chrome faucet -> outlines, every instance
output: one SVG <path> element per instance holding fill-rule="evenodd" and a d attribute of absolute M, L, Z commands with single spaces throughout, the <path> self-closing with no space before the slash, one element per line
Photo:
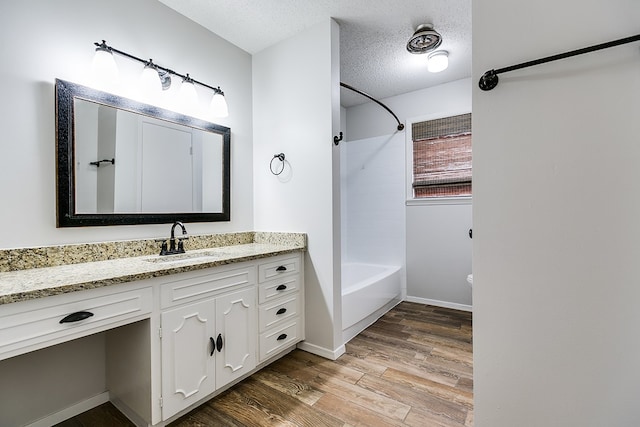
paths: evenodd
<path fill-rule="evenodd" d="M 169 243 L 169 247 L 167 250 L 167 243 L 163 238 L 162 245 L 160 255 L 168 255 L 185 253 L 183 241 L 188 239 L 187 231 L 183 223 L 177 220 L 172 226 L 170 236 Z M 182 236 L 177 237 L 178 243 L 176 248 L 176 243 L 175 230 L 176 226 L 180 226 L 182 230 Z"/>

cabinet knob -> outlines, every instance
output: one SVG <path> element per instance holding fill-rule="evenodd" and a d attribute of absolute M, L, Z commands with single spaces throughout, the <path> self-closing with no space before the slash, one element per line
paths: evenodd
<path fill-rule="evenodd" d="M 287 338 L 287 334 L 282 334 L 278 336 L 277 340 L 283 340 Z"/>
<path fill-rule="evenodd" d="M 80 321 L 88 318 L 93 316 L 93 313 L 86 311 L 80 311 L 68 315 L 59 321 L 59 323 L 71 323 Z"/>
<path fill-rule="evenodd" d="M 278 291 L 286 290 L 287 288 L 287 286 L 283 284 L 279 285 L 276 289 Z"/>
<path fill-rule="evenodd" d="M 211 350 L 210 355 L 211 356 L 213 356 L 216 349 L 216 345 L 215 341 L 213 337 L 210 337 Z"/>
<path fill-rule="evenodd" d="M 287 268 L 284 266 L 278 266 L 276 269 L 277 272 L 280 272 L 287 271 Z"/>
<path fill-rule="evenodd" d="M 284 314 L 287 311 L 286 308 L 281 308 L 275 313 L 278 315 Z"/>

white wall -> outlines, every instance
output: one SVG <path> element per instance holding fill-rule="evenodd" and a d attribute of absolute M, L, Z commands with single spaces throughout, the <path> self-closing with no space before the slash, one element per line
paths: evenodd
<path fill-rule="evenodd" d="M 93 43 L 103 38 L 114 47 L 144 58 L 152 57 L 156 62 L 212 85 L 220 85 L 226 93 L 231 116 L 216 121 L 232 129 L 232 221 L 225 223 L 186 224 L 191 234 L 249 230 L 253 229 L 252 169 L 245 166 L 252 163 L 251 58 L 248 54 L 154 0 L 114 0 L 107 4 L 94 0 L 31 0 L 27 2 L 3 1 L 0 5 L 0 49 L 3 65 L 0 69 L 0 92 L 4 95 L 0 110 L 3 154 L 0 158 L 0 197 L 3 207 L 0 211 L 0 223 L 12 225 L 2 229 L 1 249 L 56 244 L 167 236 L 168 225 L 56 228 L 54 81 L 55 77 L 87 85 L 94 48 Z M 132 62 L 116 57 L 123 68 Z"/>
<path fill-rule="evenodd" d="M 473 87 L 474 186 L 474 410 L 476 427 L 547 426 L 640 426 L 640 383 L 638 326 L 640 322 L 638 274 L 640 219 L 640 50 L 636 43 L 500 75 L 500 85 L 489 93 Z M 486 71 L 639 33 L 640 2 L 629 0 L 585 2 L 577 0 L 525 2 L 477 0 L 473 2 L 473 82 Z"/>
<path fill-rule="evenodd" d="M 346 253 L 342 254 L 343 262 L 356 262 L 404 266 L 405 262 L 405 250 L 404 145 L 404 133 L 398 133 L 352 141 L 342 141 L 344 157 L 340 160 L 345 163 L 343 177 L 346 194 L 343 212 L 346 221 L 341 238 L 346 241 Z"/>
<path fill-rule="evenodd" d="M 342 345 L 340 324 L 340 232 L 339 149 L 333 145 L 333 136 L 339 132 L 339 28 L 334 21 L 328 20 L 254 55 L 253 60 L 254 146 L 254 187 L 255 229 L 262 231 L 287 231 L 306 232 L 308 236 L 308 249 L 305 265 L 306 321 L 306 345 L 329 358 Z M 274 154 L 281 152 L 286 155 L 286 168 L 280 176 L 274 176 L 269 170 L 269 164 Z"/>
<path fill-rule="evenodd" d="M 378 258 L 396 245 L 388 245 L 400 238 L 403 246 L 400 251 L 394 249 L 394 259 L 399 254 L 403 257 L 401 266 L 406 264 L 406 278 L 407 298 L 412 301 L 444 305 L 458 308 L 469 309 L 471 305 L 471 291 L 465 279 L 471 271 L 471 244 L 467 234 L 471 224 L 471 203 L 457 203 L 446 205 L 412 204 L 404 207 L 406 170 L 405 157 L 405 136 L 410 137 L 410 122 L 439 118 L 471 111 L 471 79 L 463 79 L 449 83 L 381 100 L 386 105 L 408 126 L 403 132 L 392 134 L 396 126 L 395 120 L 379 106 L 371 102 L 348 108 L 346 129 L 349 141 L 358 140 L 357 144 L 364 150 L 376 148 L 374 159 L 378 155 L 375 141 L 389 139 L 385 145 L 385 157 L 394 160 L 384 166 L 385 173 L 390 174 L 388 182 L 401 182 L 393 196 L 402 205 L 402 227 L 406 226 L 406 230 L 388 229 L 388 224 L 383 224 L 380 217 L 388 207 L 385 197 L 377 197 L 376 193 L 380 184 L 369 176 L 356 187 L 352 185 L 352 191 L 347 193 L 345 215 L 352 218 L 343 234 L 347 241 L 347 259 Z M 357 146 L 347 141 L 349 159 L 370 155 L 365 151 L 357 155 Z M 393 212 L 389 212 L 385 220 L 390 221 L 397 217 Z M 367 217 L 367 211 L 377 213 Z M 371 197 L 362 198 L 368 192 Z M 379 230 L 378 236 L 371 230 Z M 392 240 L 385 241 L 385 235 Z"/>
<path fill-rule="evenodd" d="M 78 242 L 90 242 L 164 236 L 169 234 L 169 225 L 56 228 L 56 195 L 54 89 L 54 78 L 86 84 L 94 49 L 93 42 L 104 38 L 115 47 L 143 57 L 152 57 L 158 63 L 192 75 L 205 82 L 220 85 L 227 96 L 231 115 L 218 123 L 231 127 L 232 134 L 232 222 L 226 223 L 186 224 L 191 234 L 253 230 L 252 171 L 252 140 L 251 56 L 154 0 L 115 0 L 107 3 L 91 0 L 31 0 L 27 2 L 0 1 L 0 55 L 3 65 L 0 69 L 0 126 L 2 130 L 0 164 L 0 222 L 4 225 L 1 232 L 0 249 Z M 10 410 L 0 412 L 13 419 L 1 425 L 14 425 L 33 420 L 105 391 L 104 364 L 104 335 L 100 334 L 94 337 L 0 363 L 0 370 L 8 388 L 13 381 L 17 384 L 12 399 L 30 395 L 30 405 L 14 405 L 11 399 L 0 399 Z M 39 383 L 39 390 L 25 390 L 18 384 L 32 384 Z M 25 372 L 34 375 L 34 381 L 18 381 Z M 41 371 L 48 373 L 52 381 L 39 381 L 43 376 Z M 68 364 L 83 354 L 82 364 Z M 69 374 L 70 365 L 77 368 Z M 57 379 L 61 374 L 65 381 Z"/>

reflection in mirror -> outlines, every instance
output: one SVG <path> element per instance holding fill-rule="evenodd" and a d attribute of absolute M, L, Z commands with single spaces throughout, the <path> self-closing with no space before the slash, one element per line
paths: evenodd
<path fill-rule="evenodd" d="M 58 226 L 108 225 L 154 223 L 167 223 L 179 219 L 186 222 L 229 221 L 230 153 L 230 129 L 64 81 L 56 80 L 58 166 Z"/>

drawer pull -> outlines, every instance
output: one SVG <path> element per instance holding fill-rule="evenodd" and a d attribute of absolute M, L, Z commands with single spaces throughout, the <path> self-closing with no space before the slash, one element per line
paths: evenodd
<path fill-rule="evenodd" d="M 280 315 L 285 313 L 287 311 L 286 308 L 280 308 L 276 313 L 276 315 Z"/>
<path fill-rule="evenodd" d="M 213 337 L 210 337 L 211 350 L 210 355 L 211 356 L 213 356 L 216 349 L 216 345 L 215 341 Z"/>
<path fill-rule="evenodd" d="M 288 269 L 284 266 L 278 266 L 275 271 L 280 272 L 288 271 L 286 270 Z"/>
<path fill-rule="evenodd" d="M 93 313 L 86 311 L 80 311 L 68 315 L 59 321 L 59 323 L 68 323 L 77 322 L 88 318 L 94 315 L 93 314 Z"/>
<path fill-rule="evenodd" d="M 216 348 L 220 353 L 223 347 L 223 339 L 220 333 L 217 337 L 216 342 Z"/>
<path fill-rule="evenodd" d="M 281 285 L 280 285 L 275 289 L 278 291 L 282 291 L 287 289 L 287 286 L 283 284 Z"/>
<path fill-rule="evenodd" d="M 282 334 L 278 336 L 277 340 L 280 341 L 278 340 L 283 340 L 287 338 L 287 334 Z"/>

